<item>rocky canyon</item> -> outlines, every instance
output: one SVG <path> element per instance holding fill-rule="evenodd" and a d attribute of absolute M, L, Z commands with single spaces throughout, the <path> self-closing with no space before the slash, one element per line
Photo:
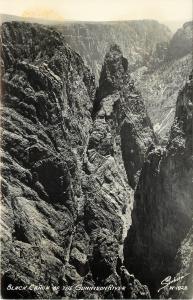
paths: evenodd
<path fill-rule="evenodd" d="M 1 114 L 1 246 L 1 276 L 2 298 L 9 299 L 148 299 L 155 298 L 192 299 L 193 276 L 192 266 L 193 260 L 193 184 L 192 97 L 193 79 L 191 54 L 192 48 L 192 23 L 185 24 L 173 37 L 169 29 L 156 21 L 144 21 L 123 22 L 44 25 L 18 21 L 3 22 L 1 26 L 1 93 L 2 97 Z M 172 112 L 167 118 L 163 117 L 166 106 L 171 106 Z M 172 280 L 179 279 L 173 284 L 161 284 L 170 275 Z M 168 78 L 167 73 L 173 74 Z"/>

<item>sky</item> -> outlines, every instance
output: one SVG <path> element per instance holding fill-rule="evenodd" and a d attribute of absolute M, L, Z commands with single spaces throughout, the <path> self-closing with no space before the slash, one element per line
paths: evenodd
<path fill-rule="evenodd" d="M 0 13 L 20 16 L 41 18 L 63 20 L 99 21 L 122 20 L 147 19 L 154 19 L 164 23 L 173 23 L 171 22 L 182 24 L 187 21 L 192 19 L 192 0 L 0 0 Z"/>

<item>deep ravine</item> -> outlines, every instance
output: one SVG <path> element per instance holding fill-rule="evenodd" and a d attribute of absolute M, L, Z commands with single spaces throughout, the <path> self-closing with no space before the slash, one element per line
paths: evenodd
<path fill-rule="evenodd" d="M 2 175 L 3 215 L 2 280 L 3 294 L 4 298 L 54 298 L 58 297 L 91 298 L 127 298 L 131 297 L 150 298 L 148 288 L 128 273 L 123 265 L 123 242 L 131 220 L 130 215 L 133 203 L 133 192 L 145 155 L 146 150 L 154 141 L 155 137 L 141 97 L 130 78 L 127 62 L 117 45 L 112 46 L 105 58 L 97 91 L 94 78 L 80 56 L 65 44 L 63 35 L 48 27 L 35 24 L 14 22 L 2 24 L 2 46 L 3 74 L 2 79 L 3 97 L 2 124 L 3 128 L 2 145 Z M 28 287 L 15 291 L 6 288 L 10 285 Z M 91 287 L 88 291 L 75 288 L 82 285 Z M 32 284 L 41 288 L 29 288 Z M 118 289 L 107 289 L 110 285 Z M 127 287 L 123 292 L 122 287 Z"/>
<path fill-rule="evenodd" d="M 154 297 L 163 296 L 167 297 L 171 296 L 177 298 L 192 298 L 192 292 L 192 235 L 193 205 L 192 197 L 193 193 L 193 143 L 192 139 L 193 135 L 192 128 L 193 123 L 192 118 L 193 86 L 192 72 L 188 81 L 179 93 L 176 105 L 175 119 L 171 130 L 169 139 L 166 148 L 156 147 L 152 147 L 149 151 L 147 158 L 143 166 L 137 188 L 134 197 L 134 208 L 132 212 L 132 223 L 125 241 L 124 254 L 126 267 L 137 276 L 142 283 L 147 284 Z M 168 276 L 175 276 L 178 272 L 180 277 L 186 275 L 183 280 L 179 280 L 175 285 L 188 287 L 184 290 L 179 291 L 167 289 L 162 289 L 160 294 L 157 292 L 161 286 L 161 281 Z"/>
<path fill-rule="evenodd" d="M 192 76 L 179 94 L 177 102 L 175 119 L 166 148 L 158 147 L 156 137 L 142 97 L 130 75 L 129 62 L 123 55 L 119 46 L 113 43 L 106 53 L 100 74 L 98 87 L 94 76 L 84 62 L 80 55 L 68 46 L 62 33 L 48 26 L 19 22 L 8 22 L 1 25 L 2 47 L 2 144 L 1 168 L 2 214 L 2 294 L 4 298 L 45 299 L 68 298 L 129 299 L 158 297 L 157 291 L 163 278 L 169 275 L 184 274 L 190 270 L 192 262 L 191 255 L 185 260 L 187 250 L 192 244 L 192 143 Z M 167 298 L 177 295 L 165 290 L 160 295 Z M 7 289 L 9 285 L 24 287 L 18 290 Z M 186 279 L 188 285 L 192 280 L 189 275 Z M 189 290 L 184 296 L 189 298 Z"/>

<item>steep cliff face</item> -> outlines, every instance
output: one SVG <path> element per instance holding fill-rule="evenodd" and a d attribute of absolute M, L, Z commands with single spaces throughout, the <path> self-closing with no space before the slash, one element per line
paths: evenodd
<path fill-rule="evenodd" d="M 179 94 L 176 107 L 175 120 L 172 127 L 169 141 L 166 148 L 151 147 L 147 159 L 143 167 L 135 194 L 134 207 L 132 214 L 132 224 L 125 242 L 124 254 L 126 267 L 137 276 L 142 283 L 148 284 L 154 296 L 158 295 L 157 291 L 161 286 L 161 281 L 168 276 L 174 276 L 179 270 L 179 260 L 181 259 L 182 273 L 186 271 L 191 273 L 185 279 L 189 291 L 185 294 L 190 296 L 192 285 L 192 270 L 189 271 L 192 265 L 191 250 L 189 253 L 189 258 L 185 258 L 185 252 L 191 245 L 191 234 L 189 231 L 192 225 L 193 209 L 193 200 L 192 202 L 193 188 L 192 180 L 193 176 L 192 135 L 192 97 L 193 81 L 191 75 L 189 80 Z M 174 259 L 179 249 L 179 257 L 176 261 Z M 180 251 L 182 241 L 183 243 Z"/>
<path fill-rule="evenodd" d="M 133 75 L 137 87 L 141 92 L 143 96 L 156 133 L 166 142 L 168 140 L 169 134 L 175 115 L 175 105 L 179 89 L 182 89 L 186 82 L 191 71 L 193 62 L 192 59 L 193 31 L 193 22 L 189 22 L 184 24 L 182 28 L 179 29 L 168 43 L 162 43 L 157 45 L 156 50 L 150 55 L 147 66 L 138 69 Z"/>
<path fill-rule="evenodd" d="M 80 168 L 84 149 L 86 145 L 89 130 L 92 123 L 91 114 L 95 91 L 94 78 L 85 66 L 80 56 L 64 45 L 62 37 L 59 33 L 42 26 L 14 22 L 2 24 L 2 53 L 4 73 L 2 79 L 3 98 L 2 123 L 3 128 L 2 145 L 3 151 L 2 158 L 3 228 L 3 246 L 2 254 L 4 258 L 2 262 L 3 278 L 4 287 L 10 283 L 21 286 L 25 286 L 29 284 L 49 286 L 47 290 L 26 290 L 13 292 L 4 290 L 5 297 L 55 297 L 59 292 L 52 289 L 54 285 L 61 285 L 63 275 L 73 271 L 68 266 L 70 249 L 79 214 L 79 203 L 84 202 L 81 186 L 81 172 Z"/>
<path fill-rule="evenodd" d="M 193 267 L 193 227 L 191 227 L 191 228 L 187 235 L 183 241 L 175 259 L 175 262 L 178 266 L 178 271 L 175 277 L 177 278 L 181 278 L 181 280 L 176 283 L 178 290 L 173 290 L 165 289 L 162 295 L 168 298 L 170 297 L 174 298 L 187 299 L 191 299 L 193 294 L 193 271 L 192 273 Z M 181 288 L 182 285 L 185 288 Z"/>
<path fill-rule="evenodd" d="M 190 230 L 186 232 L 185 237 L 181 243 L 180 247 L 175 258 L 175 263 L 177 271 L 176 278 L 181 278 L 181 280 L 177 282 L 177 286 L 180 290 L 175 290 L 165 289 L 163 294 L 165 297 L 180 298 L 182 299 L 185 298 L 191 299 L 193 294 L 193 208 L 192 210 L 193 203 L 191 203 L 189 224 L 191 224 Z M 176 118 L 179 123 L 177 127 L 175 123 L 172 129 L 171 137 L 175 141 L 178 135 L 179 127 L 187 138 L 185 142 L 187 149 L 187 155 L 190 155 L 189 163 L 190 165 L 190 169 L 191 171 L 193 158 L 192 159 L 193 149 L 193 134 L 192 130 L 193 126 L 192 116 L 193 110 L 192 111 L 193 103 L 192 105 L 193 99 L 193 70 L 188 82 L 180 93 L 177 102 L 176 114 Z M 188 185 L 187 187 L 190 192 L 191 198 L 193 194 L 193 182 L 192 180 L 190 187 Z M 193 178 L 193 172 L 192 170 L 189 177 Z M 185 287 L 184 289 L 180 289 L 181 285 Z"/>
<path fill-rule="evenodd" d="M 131 80 L 129 73 L 127 60 L 123 57 L 119 48 L 116 45 L 111 47 L 111 51 L 106 55 L 99 82 L 99 87 L 97 91 L 96 98 L 94 105 L 94 110 L 99 109 L 101 118 L 109 119 L 114 109 L 113 119 L 115 119 L 114 130 L 117 130 L 119 136 L 117 139 L 116 144 L 121 144 L 121 150 L 125 168 L 130 186 L 134 188 L 137 181 L 137 174 L 140 170 L 142 166 L 147 148 L 155 141 L 155 139 L 151 124 L 146 111 L 143 100 L 139 92 L 135 88 L 133 80 Z"/>
<path fill-rule="evenodd" d="M 192 67 L 192 55 L 190 54 L 192 46 L 192 22 L 187 23 L 172 36 L 170 30 L 164 25 L 152 20 L 138 20 L 140 21 L 94 22 L 63 22 L 65 23 L 50 22 L 50 25 L 63 33 L 65 41 L 69 44 L 71 48 L 79 53 L 95 75 L 97 81 L 100 77 L 100 73 L 104 58 L 110 44 L 115 43 L 119 44 L 122 50 L 124 55 L 128 60 L 129 68 L 135 74 L 133 74 L 137 89 L 141 91 L 147 107 L 148 112 L 150 116 L 156 132 L 164 141 L 167 140 L 170 129 L 174 118 L 175 110 L 175 102 L 179 88 L 182 88 Z M 13 20 L 14 16 L 4 16 L 4 19 Z M 37 22 L 44 22 L 48 24 L 49 22 L 37 19 Z M 32 18 L 29 22 L 35 22 Z M 19 20 L 19 17 L 14 17 Z"/>
<path fill-rule="evenodd" d="M 172 38 L 169 44 L 168 51 L 168 57 L 170 57 L 172 59 L 176 59 L 182 57 L 186 55 L 192 51 L 193 42 L 193 38 L 192 34 L 193 30 L 193 21 L 185 23 L 180 30 L 179 28 Z"/>
<path fill-rule="evenodd" d="M 122 50 L 124 55 L 128 60 L 129 68 L 135 81 L 137 89 L 141 92 L 156 133 L 161 137 L 161 141 L 166 143 L 168 139 L 170 130 L 174 119 L 175 111 L 175 104 L 179 89 L 183 87 L 187 79 L 192 67 L 192 39 L 193 35 L 192 28 L 192 22 L 185 23 L 173 36 L 168 28 L 164 25 L 152 20 L 139 20 L 139 21 L 95 22 L 63 22 L 65 23 L 50 22 L 51 26 L 63 33 L 64 39 L 70 46 L 71 48 L 79 53 L 95 75 L 97 84 L 100 77 L 100 73 L 104 58 L 110 44 L 115 43 L 119 44 Z M 15 18 L 19 20 L 19 17 L 9 16 L 4 16 L 5 19 L 11 20 Z M 37 20 L 37 22 L 43 22 L 49 24 L 46 20 Z M 28 22 L 35 22 L 32 18 Z"/>
<path fill-rule="evenodd" d="M 191 296 L 192 268 L 192 217 L 193 208 L 192 197 L 193 190 L 192 183 L 192 74 L 178 97 L 175 117 L 167 147 L 163 148 L 154 145 L 156 141 L 151 124 L 145 108 L 143 98 L 136 88 L 129 72 L 129 63 L 117 45 L 112 45 L 105 57 L 97 90 L 94 77 L 84 63 L 82 58 L 67 45 L 63 34 L 47 26 L 17 22 L 2 24 L 2 33 L 2 145 L 1 187 L 2 193 L 2 288 L 4 298 L 98 298 L 150 298 L 149 287 L 153 296 L 157 296 L 161 280 L 170 275 L 184 276 L 182 281 L 190 288 L 180 295 L 178 291 L 162 289 L 159 295 L 166 297 Z M 6 289 L 11 286 L 21 286 L 19 290 Z M 131 210 L 133 206 L 133 197 L 135 202 L 131 221 Z"/>
<path fill-rule="evenodd" d="M 106 55 L 102 70 L 93 110 L 94 123 L 90 133 L 88 144 L 85 155 L 84 164 L 85 178 L 84 189 L 87 197 L 84 213 L 84 222 L 90 237 L 90 263 L 93 279 L 96 285 L 126 285 L 127 289 L 122 293 L 107 292 L 100 294 L 100 297 L 128 297 L 132 294 L 138 297 L 149 297 L 147 288 L 143 286 L 123 268 L 120 268 L 123 260 L 122 246 L 130 221 L 130 210 L 132 206 L 133 198 L 133 192 L 131 188 L 135 183 L 135 176 L 140 164 L 143 160 L 145 148 L 152 142 L 154 137 L 145 110 L 141 97 L 137 94 L 134 95 L 134 88 L 129 76 L 127 60 L 123 56 L 118 46 L 114 44 Z M 135 147 L 137 151 L 135 159 L 133 159 L 133 168 L 129 168 L 126 162 L 130 154 L 130 150 Z M 145 143 L 140 144 L 139 138 L 146 137 Z M 140 114 L 135 106 L 140 105 Z M 136 134 L 141 128 L 140 137 Z M 127 148 L 126 152 L 123 151 L 123 147 Z M 129 281 L 132 285 L 129 289 Z"/>
<path fill-rule="evenodd" d="M 141 167 L 147 147 L 154 141 L 154 135 L 141 96 L 135 89 L 128 72 L 128 63 L 117 46 L 113 46 L 106 56 L 101 75 L 99 87 L 96 94 L 94 78 L 78 54 L 65 45 L 64 35 L 46 26 L 17 22 L 2 24 L 2 93 L 3 97 L 2 106 L 2 164 L 1 168 L 2 178 L 2 258 L 2 289 L 4 298 L 57 298 L 63 297 L 86 298 L 150 298 L 149 290 L 123 267 L 123 242 L 131 220 L 130 211 L 133 201 L 133 191 L 131 186 L 135 187 L 137 172 Z M 6 289 L 11 286 L 21 286 L 19 290 Z M 87 290 L 83 290 L 81 286 L 86 286 Z M 108 289 L 110 285 L 116 287 Z"/>
<path fill-rule="evenodd" d="M 91 23 L 90 22 L 84 23 L 85 22 L 77 23 L 65 23 L 61 25 L 56 25 L 57 29 L 61 31 L 64 35 L 66 40 L 72 48 L 80 54 L 91 68 L 97 79 L 99 79 L 101 67 L 103 63 L 104 57 L 108 49 L 110 44 L 117 43 L 121 47 L 123 54 L 128 60 L 130 69 L 133 70 L 147 63 L 147 59 L 152 51 L 154 51 L 157 43 L 164 42 L 169 42 L 171 35 L 170 30 L 164 25 L 152 20 L 140 20 L 138 21 L 127 21 Z"/>
<path fill-rule="evenodd" d="M 147 20 L 139 21 L 115 22 L 97 23 L 79 23 L 59 25 L 57 27 L 64 35 L 66 40 L 72 48 L 79 52 L 98 79 L 105 54 L 110 44 L 115 43 L 119 43 L 124 55 L 128 60 L 129 68 L 133 73 L 133 77 L 136 83 L 136 87 L 142 94 L 155 131 L 161 138 L 164 143 L 168 141 L 169 134 L 175 115 L 175 103 L 177 98 L 178 92 L 184 85 L 192 68 L 192 53 L 193 22 L 186 22 L 173 36 L 166 26 L 155 21 Z"/>

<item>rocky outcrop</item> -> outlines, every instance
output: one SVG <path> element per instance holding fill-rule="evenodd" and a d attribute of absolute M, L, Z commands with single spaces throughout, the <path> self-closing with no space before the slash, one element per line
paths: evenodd
<path fill-rule="evenodd" d="M 147 148 L 155 141 L 154 133 L 151 127 L 151 123 L 147 115 L 143 100 L 139 92 L 135 88 L 134 83 L 129 74 L 127 60 L 123 57 L 119 47 L 115 45 L 111 47 L 110 51 L 106 56 L 104 66 L 103 64 L 101 75 L 94 105 L 94 114 L 96 109 L 99 109 L 99 117 L 111 123 L 112 116 L 114 121 L 113 128 L 118 135 L 115 144 L 121 144 L 121 151 L 125 168 L 130 186 L 134 188 L 137 181 L 137 175 L 142 166 Z"/>
<path fill-rule="evenodd" d="M 187 79 L 192 67 L 192 22 L 185 23 L 173 36 L 168 28 L 164 25 L 152 20 L 146 20 L 107 22 L 58 22 L 37 19 L 36 22 L 44 23 L 55 28 L 63 33 L 64 38 L 71 48 L 79 53 L 95 75 L 97 84 L 100 77 L 101 69 L 105 55 L 108 50 L 110 44 L 115 43 L 119 44 L 124 54 L 128 61 L 130 71 L 136 84 L 136 88 L 140 91 L 146 104 L 147 110 L 156 133 L 159 136 L 162 143 L 166 143 L 168 139 L 170 130 L 174 119 L 175 111 L 175 104 L 179 89 L 183 87 Z M 15 16 L 8 16 L 4 15 L 2 20 L 26 20 Z M 29 18 L 28 22 L 35 22 L 35 20 Z"/>
<path fill-rule="evenodd" d="M 169 44 L 168 51 L 168 58 L 173 59 L 181 58 L 191 52 L 192 52 L 193 42 L 193 34 L 192 36 L 193 30 L 193 23 L 191 20 L 190 22 L 186 22 L 182 27 L 183 28 L 178 29 L 177 31 L 172 38 Z"/>
<path fill-rule="evenodd" d="M 183 88 L 187 80 L 192 68 L 192 63 L 193 27 L 193 22 L 189 22 L 184 24 L 182 28 L 177 31 L 169 42 L 159 43 L 156 48 L 150 55 L 147 65 L 136 70 L 132 75 L 136 83 L 136 87 L 142 94 L 144 98 L 148 112 L 151 117 L 155 132 L 162 138 L 162 142 L 166 143 L 169 137 L 169 133 L 175 117 L 175 105 L 179 90 Z"/>
<path fill-rule="evenodd" d="M 175 277 L 181 279 L 176 283 L 177 289 L 175 290 L 171 290 L 166 288 L 163 293 L 163 296 L 168 298 L 171 297 L 174 299 L 178 298 L 183 299 L 190 299 L 192 298 L 193 290 L 193 271 L 192 273 L 193 267 L 193 227 L 191 227 L 191 228 L 187 235 L 183 241 L 175 259 L 175 263 L 178 267 L 178 271 Z"/>
<path fill-rule="evenodd" d="M 2 78 L 3 99 L 2 122 L 3 129 L 2 144 L 3 151 L 2 160 L 3 227 L 4 231 L 3 236 L 2 265 L 3 275 L 3 297 L 42 298 L 56 297 L 59 291 L 54 291 L 54 286 L 60 286 L 64 276 L 76 271 L 69 264 L 72 241 L 79 215 L 79 204 L 84 201 L 81 186 L 80 166 L 90 127 L 92 123 L 91 114 L 95 91 L 94 78 L 79 55 L 63 44 L 62 35 L 43 26 L 15 22 L 2 24 L 2 53 L 4 74 Z M 8 284 L 23 286 L 35 285 L 49 287 L 45 290 L 37 289 L 16 291 L 6 290 Z"/>
<path fill-rule="evenodd" d="M 192 49 L 193 41 L 192 22 L 187 22 L 172 36 L 170 31 L 164 25 L 154 21 L 148 20 L 140 21 L 116 22 L 96 23 L 80 23 L 57 25 L 58 29 L 63 32 L 66 40 L 72 48 L 79 52 L 86 62 L 91 68 L 98 79 L 105 54 L 110 44 L 115 43 L 119 43 L 124 55 L 128 60 L 129 68 L 133 73 L 133 78 L 136 83 L 136 87 L 141 93 L 143 97 L 155 131 L 163 143 L 167 142 L 175 114 L 175 104 L 179 90 L 184 86 L 192 67 Z"/>
<path fill-rule="evenodd" d="M 189 211 L 190 218 L 186 221 L 190 223 L 189 224 L 190 230 L 186 232 L 185 238 L 183 239 L 176 255 L 174 264 L 175 264 L 177 271 L 175 277 L 180 279 L 177 283 L 177 290 L 165 289 L 163 295 L 166 297 L 190 299 L 192 298 L 193 288 L 193 224 L 193 208 L 192 210 L 193 203 L 191 203 L 190 212 Z M 192 139 L 193 135 L 192 130 L 192 124 L 193 91 L 193 70 L 190 76 L 189 75 L 189 80 L 182 91 L 180 93 L 177 101 L 176 116 L 176 121 L 178 122 L 178 126 L 175 122 L 171 133 L 172 140 L 176 143 L 177 137 L 179 140 L 179 129 L 185 134 L 186 138 L 185 143 L 185 147 L 187 147 L 187 151 L 186 153 L 190 156 L 189 160 L 190 178 L 193 178 L 192 163 L 193 143 Z M 193 184 L 191 181 L 190 186 L 187 186 L 189 192 L 190 189 L 191 197 L 193 194 Z"/>
<path fill-rule="evenodd" d="M 169 42 L 171 36 L 171 32 L 165 25 L 161 24 L 154 20 L 138 20 L 134 21 L 94 22 L 96 23 L 88 22 L 78 22 L 72 23 L 72 22 L 56 25 L 56 28 L 64 34 L 66 40 L 72 48 L 80 54 L 99 80 L 100 76 L 100 73 L 104 58 L 110 44 L 116 43 L 121 47 L 123 54 L 128 60 L 130 70 L 135 70 L 141 66 L 146 65 L 150 55 L 156 48 L 157 43 Z"/>
<path fill-rule="evenodd" d="M 186 23 L 182 26 L 182 27 L 178 29 L 169 41 L 161 41 L 157 43 L 155 48 L 153 48 L 148 59 L 148 71 L 150 72 L 154 71 L 159 67 L 164 64 L 181 58 L 186 56 L 187 55 L 192 52 L 193 40 L 193 22 L 191 21 Z"/>
<path fill-rule="evenodd" d="M 176 106 L 175 120 L 172 127 L 170 137 L 166 148 L 151 147 L 146 161 L 143 166 L 138 185 L 135 193 L 134 208 L 132 214 L 132 225 L 129 230 L 125 243 L 124 254 L 126 267 L 138 277 L 141 282 L 149 286 L 153 296 L 158 296 L 158 289 L 161 288 L 161 281 L 168 276 L 175 276 L 179 269 L 179 260 L 181 260 L 181 274 L 184 274 L 186 271 L 190 273 L 182 280 L 188 285 L 188 292 L 182 294 L 190 297 L 192 285 L 192 270 L 190 271 L 192 264 L 191 250 L 188 252 L 191 246 L 191 231 L 193 211 L 193 204 L 192 200 L 193 190 L 192 177 L 193 179 L 192 132 L 192 95 L 193 82 L 191 74 L 189 80 L 179 94 Z M 177 283 L 183 285 L 180 279 Z M 178 252 L 178 259 L 174 259 Z M 185 252 L 188 254 L 187 258 Z"/>
<path fill-rule="evenodd" d="M 153 142 L 153 133 L 150 127 L 150 123 L 145 111 L 142 99 L 135 89 L 129 75 L 128 70 L 127 62 L 117 45 L 113 45 L 105 57 L 105 61 L 102 70 L 95 102 L 93 114 L 94 122 L 90 135 L 84 163 L 84 169 L 86 173 L 87 182 L 84 187 L 87 192 L 87 200 L 85 208 L 85 223 L 90 236 L 93 249 L 91 260 L 92 271 L 95 283 L 101 285 L 105 285 L 109 283 L 117 285 L 124 282 L 128 287 L 128 281 L 131 275 L 126 271 L 122 273 L 119 263 L 123 260 L 122 247 L 127 228 L 130 222 L 130 210 L 132 206 L 132 198 L 133 192 L 128 184 L 128 181 L 131 186 L 135 186 L 136 174 L 140 167 L 144 158 L 145 149 Z M 124 294 L 127 299 L 132 292 L 136 293 L 137 283 L 133 277 L 134 290 L 127 289 Z M 147 291 L 144 287 L 140 287 L 137 295 L 141 297 L 147 296 Z M 109 293 L 105 296 L 111 297 L 114 295 Z M 101 278 L 101 270 L 103 270 L 103 275 Z M 122 294 L 117 294 L 118 298 Z M 131 165 L 131 156 L 132 160 L 133 165 Z M 136 152 L 132 152 L 134 148 Z"/>
<path fill-rule="evenodd" d="M 187 79 L 192 67 L 192 57 L 191 53 L 192 45 L 192 22 L 188 22 L 175 33 L 173 37 L 169 29 L 164 25 L 153 20 L 149 20 L 106 22 L 54 22 L 36 19 L 37 22 L 48 24 L 63 33 L 64 38 L 71 48 L 79 53 L 95 75 L 97 83 L 100 77 L 100 73 L 104 58 L 110 44 L 115 43 L 119 44 L 123 52 L 124 56 L 128 59 L 129 68 L 136 84 L 137 89 L 141 91 L 155 131 L 162 138 L 162 142 L 166 143 L 171 126 L 174 119 L 175 111 L 175 103 L 179 89 L 183 87 Z M 19 20 L 19 17 L 9 16 L 3 16 L 3 20 Z M 29 22 L 34 22 L 34 19 L 28 19 Z"/>
<path fill-rule="evenodd" d="M 148 113 L 151 117 L 152 125 L 153 123 L 154 130 L 164 144 L 166 144 L 168 140 L 170 132 L 171 127 L 173 123 L 175 115 L 175 105 L 179 90 L 183 88 L 187 80 L 192 68 L 192 55 L 191 53 L 181 58 L 167 62 L 162 64 L 156 69 L 151 73 L 147 73 L 148 68 L 142 68 L 135 72 L 132 76 L 136 84 L 137 89 L 139 90 L 143 96 L 147 109 Z"/>
<path fill-rule="evenodd" d="M 175 118 L 168 143 L 166 148 L 157 147 L 153 129 L 145 108 L 144 102 L 131 77 L 129 68 L 132 63 L 123 56 L 119 46 L 113 44 L 105 57 L 99 81 L 99 87 L 95 87 L 95 79 L 81 57 L 67 45 L 63 34 L 48 26 L 18 22 L 11 22 L 2 24 L 2 144 L 1 188 L 2 192 L 2 294 L 4 298 L 55 298 L 94 298 L 98 299 L 117 298 L 151 298 L 150 294 L 157 297 L 161 281 L 167 276 L 183 276 L 184 283 L 190 286 L 192 276 L 185 276 L 192 267 L 192 258 L 190 248 L 192 244 L 192 153 L 192 74 L 178 97 Z M 163 288 L 159 295 L 165 297 L 175 296 L 174 292 Z M 176 294 L 188 297 L 192 293 L 190 288 L 187 293 Z M 135 201 L 131 219 L 131 211 L 133 207 L 133 197 Z M 133 22 L 136 31 L 137 23 Z"/>
<path fill-rule="evenodd" d="M 147 148 L 154 140 L 153 132 L 141 97 L 130 79 L 127 60 L 123 56 L 118 46 L 113 46 L 105 58 L 97 93 L 94 78 L 80 56 L 66 45 L 62 34 L 46 26 L 17 22 L 2 24 L 2 93 L 3 97 L 2 122 L 2 165 L 1 169 L 2 179 L 1 185 L 2 189 L 2 293 L 4 298 L 59 298 L 63 297 L 78 298 L 151 298 L 148 289 L 123 267 L 123 242 L 131 220 L 130 216 L 133 200 L 133 191 Z M 15 286 L 21 287 L 14 291 Z"/>

